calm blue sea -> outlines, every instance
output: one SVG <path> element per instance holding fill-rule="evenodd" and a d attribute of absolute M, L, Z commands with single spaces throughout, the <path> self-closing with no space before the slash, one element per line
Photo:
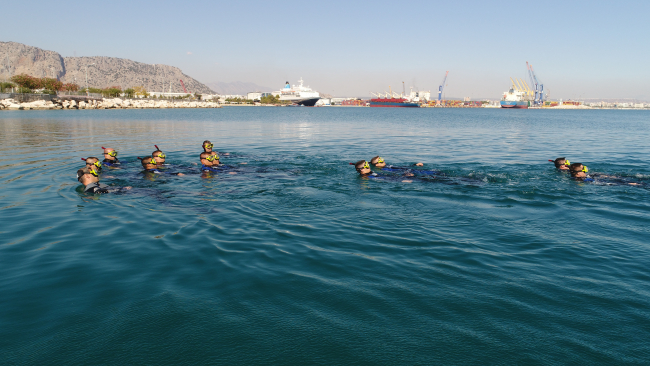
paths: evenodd
<path fill-rule="evenodd" d="M 311 364 L 380 365 L 443 364 L 650 364 L 650 111 L 314 108 L 228 108 L 207 110 L 2 111 L 0 119 L 0 365 L 82 365 Z M 133 188 L 120 194 L 84 195 L 75 177 L 84 157 L 101 156 L 102 146 L 115 148 L 124 164 L 121 169 L 103 169 L 102 183 Z M 419 162 L 440 174 L 404 178 L 399 172 L 383 173 L 379 179 L 362 179 L 348 163 L 378 155 L 397 167 Z M 591 173 L 612 175 L 589 183 L 573 181 L 547 161 L 561 156 L 588 166 Z M 151 154 L 155 143 L 167 154 L 168 172 L 184 172 L 186 176 L 142 175 L 136 158 Z M 211 139 L 229 170 L 202 175 L 197 167 L 202 141 Z"/>

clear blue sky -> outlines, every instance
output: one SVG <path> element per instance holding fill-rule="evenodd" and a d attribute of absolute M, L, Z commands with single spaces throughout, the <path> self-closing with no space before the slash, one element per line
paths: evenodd
<path fill-rule="evenodd" d="M 553 98 L 634 98 L 650 100 L 650 21 L 650 1 L 409 1 L 302 1 L 116 1 L 104 2 L 62 1 L 4 2 L 0 40 L 18 42 L 60 52 L 64 56 L 113 56 L 152 64 L 159 63 L 178 66 L 187 74 L 203 82 L 244 81 L 279 89 L 288 80 L 293 83 L 301 77 L 315 90 L 340 96 L 368 96 L 370 91 L 401 89 L 401 82 L 426 90 L 436 90 L 446 70 L 450 70 L 446 96 L 499 98 L 509 85 L 509 77 L 525 77 L 525 61 L 531 63 Z"/>

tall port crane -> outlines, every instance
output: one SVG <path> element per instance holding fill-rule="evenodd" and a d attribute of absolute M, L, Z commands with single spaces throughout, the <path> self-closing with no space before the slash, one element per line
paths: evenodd
<path fill-rule="evenodd" d="M 533 105 L 543 105 L 545 97 L 544 96 L 544 85 L 538 81 L 538 80 L 532 66 L 526 61 L 528 71 L 532 86 L 534 86 L 534 94 Z"/>
<path fill-rule="evenodd" d="M 439 85 L 438 99 L 437 104 L 440 105 L 443 91 L 449 71 L 446 71 L 446 73 L 440 86 Z"/>
<path fill-rule="evenodd" d="M 184 93 L 189 94 L 187 91 L 187 90 L 181 78 L 180 81 L 180 82 L 184 91 Z"/>

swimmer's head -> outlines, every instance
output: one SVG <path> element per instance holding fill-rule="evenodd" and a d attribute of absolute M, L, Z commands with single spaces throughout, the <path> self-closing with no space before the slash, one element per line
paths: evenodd
<path fill-rule="evenodd" d="M 111 148 L 106 148 L 102 147 L 103 150 L 104 148 L 104 158 L 108 160 L 115 160 L 118 154 L 118 152 Z"/>
<path fill-rule="evenodd" d="M 93 166 L 96 168 L 101 170 L 102 165 L 98 158 L 94 157 L 89 157 L 85 159 L 86 165 L 86 167 L 90 167 Z"/>
<path fill-rule="evenodd" d="M 144 169 L 146 170 L 150 170 L 155 169 L 157 165 L 156 160 L 152 157 L 146 157 L 144 158 L 139 158 Z"/>
<path fill-rule="evenodd" d="M 588 168 L 581 163 L 574 163 L 569 166 L 570 170 L 571 176 L 575 178 L 583 178 L 587 176 Z"/>
<path fill-rule="evenodd" d="M 375 156 L 377 157 L 372 158 L 370 162 L 370 164 L 379 168 L 382 168 L 386 166 L 386 164 L 383 158 L 379 156 Z"/>
<path fill-rule="evenodd" d="M 362 160 L 355 163 L 355 168 L 360 175 L 367 175 L 371 173 L 371 171 L 370 166 L 368 162 L 364 160 Z"/>
<path fill-rule="evenodd" d="M 152 157 L 156 160 L 157 164 L 163 164 L 165 161 L 166 156 L 162 151 L 158 149 L 152 153 Z"/>
<path fill-rule="evenodd" d="M 205 140 L 202 145 L 205 152 L 211 152 L 213 147 L 213 145 L 209 140 Z"/>
<path fill-rule="evenodd" d="M 98 178 L 99 173 L 97 168 L 93 167 L 84 167 L 77 172 L 78 180 L 81 184 L 86 185 L 99 181 L 99 176 Z"/>
<path fill-rule="evenodd" d="M 572 164 L 566 158 L 562 157 L 560 158 L 558 158 L 553 161 L 556 168 L 560 170 L 569 170 L 569 166 Z"/>

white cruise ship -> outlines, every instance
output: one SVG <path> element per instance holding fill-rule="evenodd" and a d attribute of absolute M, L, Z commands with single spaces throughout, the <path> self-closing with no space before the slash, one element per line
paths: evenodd
<path fill-rule="evenodd" d="M 317 91 L 313 91 L 311 88 L 303 86 L 303 82 L 302 77 L 299 81 L 299 85 L 295 85 L 291 86 L 288 81 L 286 83 L 283 89 L 273 94 L 280 94 L 280 101 L 288 101 L 296 105 L 314 106 L 319 99 L 320 99 L 320 95 Z"/>

